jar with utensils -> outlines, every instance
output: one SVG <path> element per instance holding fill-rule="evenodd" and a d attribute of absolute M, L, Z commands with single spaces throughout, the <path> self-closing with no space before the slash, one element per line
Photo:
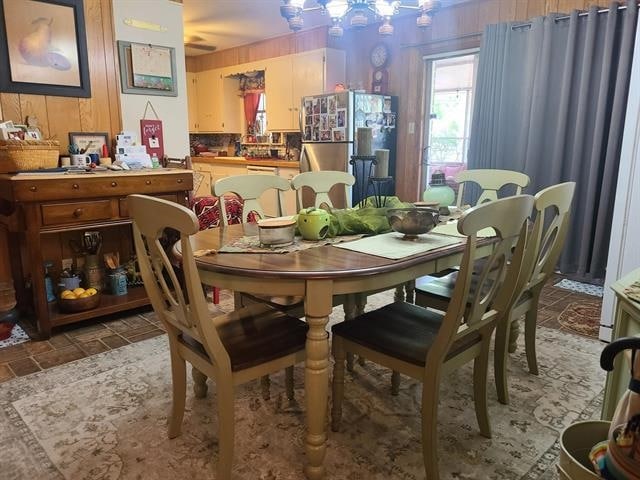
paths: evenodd
<path fill-rule="evenodd" d="M 89 231 L 84 233 L 82 239 L 83 249 L 86 254 L 84 267 L 86 288 L 94 288 L 99 291 L 104 288 L 104 269 L 100 261 L 99 254 L 102 244 L 102 237 L 100 231 Z"/>
<path fill-rule="evenodd" d="M 119 253 L 108 253 L 104 254 L 104 260 L 108 270 L 108 282 L 111 294 L 119 296 L 127 294 L 127 273 L 124 265 L 120 265 L 119 258 Z"/>

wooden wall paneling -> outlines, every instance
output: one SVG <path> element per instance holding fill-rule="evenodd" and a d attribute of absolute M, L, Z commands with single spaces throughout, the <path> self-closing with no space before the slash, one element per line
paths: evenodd
<path fill-rule="evenodd" d="M 516 18 L 516 2 L 513 0 L 500 0 L 500 21 L 505 22 L 514 21 Z"/>
<path fill-rule="evenodd" d="M 186 71 L 189 72 L 197 72 L 198 70 L 198 61 L 197 57 L 193 56 L 189 56 L 185 57 L 185 63 Z"/>
<path fill-rule="evenodd" d="M 110 138 L 114 139 L 115 134 L 119 133 L 122 129 L 122 121 L 120 97 L 120 86 L 119 63 L 114 34 L 112 15 L 113 9 L 112 4 L 112 0 L 101 0 L 103 44 L 103 49 L 105 61 L 107 87 L 110 120 L 109 118 L 110 126 L 109 130 L 111 134 Z"/>
<path fill-rule="evenodd" d="M 66 97 L 46 96 L 47 111 L 50 134 L 53 139 L 59 140 L 61 153 L 67 152 L 68 142 L 68 133 L 72 131 L 81 131 L 81 124 L 79 103 L 79 99 L 74 97 Z"/>
<path fill-rule="evenodd" d="M 3 120 L 4 119 L 3 114 L 1 101 L 0 104 L 0 120 Z"/>
<path fill-rule="evenodd" d="M 488 0 L 485 4 L 478 8 L 477 14 L 478 16 L 478 20 L 477 25 L 478 31 L 483 31 L 486 25 L 492 24 L 500 22 L 500 0 Z"/>
<path fill-rule="evenodd" d="M 559 6 L 559 0 L 545 0 L 545 5 L 544 10 L 546 14 L 559 12 L 558 8 Z"/>
<path fill-rule="evenodd" d="M 107 87 L 107 75 L 115 72 L 108 72 L 104 53 L 105 51 L 102 16 L 103 16 L 101 0 L 84 0 L 84 6 L 86 21 L 88 60 L 91 82 L 91 88 L 92 94 L 90 98 L 79 98 L 80 126 L 81 131 L 96 132 L 108 130 L 111 135 L 111 126 L 109 94 Z"/>
<path fill-rule="evenodd" d="M 21 117 L 22 116 L 25 121 L 27 117 L 37 117 L 39 129 L 45 139 L 50 137 L 50 131 L 45 97 L 41 95 L 34 95 L 20 94 L 19 96 Z"/>
<path fill-rule="evenodd" d="M 543 1 L 539 0 L 537 1 L 529 1 L 527 7 L 525 15 L 523 19 L 524 20 L 544 15 L 549 12 L 545 11 L 545 9 L 548 5 L 548 0 Z"/>
<path fill-rule="evenodd" d="M 2 104 L 2 109 L 4 113 L 4 120 L 11 120 L 15 123 L 21 124 L 24 120 L 21 113 L 21 108 L 19 94 L 11 93 L 0 93 L 0 104 Z"/>

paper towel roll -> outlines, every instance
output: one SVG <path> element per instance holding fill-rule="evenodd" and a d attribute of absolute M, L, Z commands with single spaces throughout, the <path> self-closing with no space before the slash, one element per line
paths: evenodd
<path fill-rule="evenodd" d="M 357 156 L 372 156 L 372 129 L 368 127 L 359 127 L 357 130 Z"/>
<path fill-rule="evenodd" d="M 376 149 L 375 152 L 376 161 L 375 172 L 375 177 L 379 178 L 388 177 L 389 175 L 389 149 Z"/>

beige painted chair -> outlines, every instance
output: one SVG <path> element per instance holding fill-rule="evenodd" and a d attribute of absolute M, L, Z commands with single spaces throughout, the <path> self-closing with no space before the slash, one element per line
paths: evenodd
<path fill-rule="evenodd" d="M 296 191 L 297 205 L 298 211 L 302 208 L 310 206 L 321 207 L 323 203 L 330 207 L 334 207 L 329 196 L 329 191 L 336 185 L 343 184 L 345 197 L 347 200 L 347 206 L 351 205 L 348 187 L 354 185 L 355 181 L 355 177 L 351 174 L 347 172 L 337 171 L 312 171 L 300 173 L 291 180 L 291 187 Z M 315 193 L 315 201 L 313 205 L 305 205 L 303 198 L 304 187 L 307 187 Z"/>
<path fill-rule="evenodd" d="M 212 188 L 213 195 L 219 197 L 219 202 L 221 217 L 225 226 L 229 224 L 226 212 L 225 194 L 230 193 L 234 193 L 243 199 L 243 223 L 245 223 L 250 212 L 255 212 L 259 218 L 265 218 L 263 207 L 260 202 L 260 197 L 266 192 L 270 190 L 275 189 L 278 195 L 278 209 L 277 216 L 286 215 L 288 212 L 283 212 L 284 198 L 284 192 L 289 191 L 291 188 L 289 181 L 276 175 L 268 175 L 249 174 L 245 175 L 235 175 L 220 179 L 216 181 Z"/>
<path fill-rule="evenodd" d="M 487 405 L 487 374 L 490 340 L 501 311 L 508 308 L 519 282 L 523 253 L 527 237 L 527 219 L 533 204 L 533 196 L 522 195 L 510 197 L 472 208 L 458 221 L 458 231 L 468 237 L 461 266 L 452 301 L 445 313 L 435 312 L 407 302 L 397 302 L 360 316 L 351 321 L 337 324 L 332 327 L 332 347 L 335 360 L 333 383 L 332 428 L 337 431 L 340 426 L 344 388 L 345 357 L 348 352 L 357 354 L 422 382 L 422 447 L 427 480 L 438 480 L 437 411 L 440 381 L 450 371 L 470 361 L 474 362 L 473 382 L 475 410 L 481 433 L 488 438 L 491 434 Z M 476 232 L 487 227 L 493 227 L 499 235 L 493 253 L 486 262 L 477 282 L 472 283 L 473 264 L 477 257 Z M 516 247 L 512 255 L 514 242 Z"/>
<path fill-rule="evenodd" d="M 456 205 L 460 207 L 463 203 L 465 184 L 470 182 L 478 184 L 482 192 L 476 203 L 478 205 L 490 201 L 498 199 L 497 192 L 506 185 L 516 185 L 516 195 L 521 194 L 522 189 L 527 187 L 531 181 L 526 174 L 516 171 L 493 169 L 474 169 L 459 172 L 455 177 L 455 181 L 460 184 L 457 197 Z"/>
<path fill-rule="evenodd" d="M 172 374 L 173 396 L 168 432 L 170 439 L 180 435 L 185 406 L 186 386 L 186 361 L 193 366 L 194 387 L 197 396 L 206 396 L 206 378 L 216 381 L 219 456 L 216 479 L 231 479 L 234 444 L 234 390 L 235 386 L 294 365 L 305 360 L 306 323 L 263 304 L 258 304 L 214 317 L 209 313 L 201 286 L 189 238 L 198 231 L 198 222 L 194 213 L 183 206 L 161 199 L 140 195 L 129 195 L 128 203 L 133 221 L 133 232 L 136 251 L 144 284 L 154 310 L 166 329 L 169 342 Z M 179 231 L 184 275 L 184 290 L 180 285 L 170 260 L 159 242 L 163 230 L 168 227 Z M 287 381 L 288 395 L 293 395 L 293 383 Z"/>
<path fill-rule="evenodd" d="M 504 314 L 497 326 L 494 356 L 495 379 L 499 402 L 506 404 L 509 402 L 507 376 L 507 351 L 514 351 L 519 329 L 519 319 L 525 316 L 525 347 L 529 369 L 532 374 L 538 374 L 535 344 L 538 304 L 542 289 L 553 272 L 562 250 L 569 225 L 569 213 L 575 187 L 574 181 L 547 187 L 535 195 L 535 206 L 536 216 L 526 249 L 522 271 L 525 281 L 516 293 L 512 308 Z M 452 297 L 458 273 L 455 272 L 416 289 L 416 305 L 443 311 L 447 309 Z"/>

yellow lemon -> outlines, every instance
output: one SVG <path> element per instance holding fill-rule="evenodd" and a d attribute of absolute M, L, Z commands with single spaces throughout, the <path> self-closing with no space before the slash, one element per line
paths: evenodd
<path fill-rule="evenodd" d="M 85 289 L 79 287 L 75 289 L 74 288 L 73 292 L 76 296 L 80 295 L 85 292 Z"/>
<path fill-rule="evenodd" d="M 87 289 L 86 289 L 85 293 L 88 293 L 90 295 L 95 295 L 97 292 L 98 291 L 94 288 L 89 288 Z"/>
<path fill-rule="evenodd" d="M 78 298 L 76 294 L 72 292 L 70 292 L 61 298 L 71 300 Z"/>
<path fill-rule="evenodd" d="M 92 294 L 86 291 L 82 293 L 77 297 L 80 298 L 84 298 L 92 296 Z"/>
<path fill-rule="evenodd" d="M 71 294 L 73 294 L 74 293 L 70 290 L 65 290 L 61 292 L 60 295 L 61 298 L 65 298 Z"/>

